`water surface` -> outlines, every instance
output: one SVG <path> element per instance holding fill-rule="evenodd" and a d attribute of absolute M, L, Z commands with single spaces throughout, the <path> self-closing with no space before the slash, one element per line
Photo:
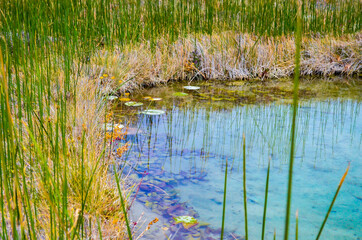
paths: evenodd
<path fill-rule="evenodd" d="M 280 97 L 281 90 L 271 94 L 268 89 L 258 88 L 254 97 L 249 97 L 241 87 L 229 86 L 203 86 L 197 91 L 185 91 L 181 84 L 169 86 L 145 91 L 133 96 L 133 100 L 141 100 L 146 104 L 141 108 L 164 109 L 166 113 L 159 116 L 138 115 L 139 108 L 128 108 L 120 104 L 122 114 L 129 113 L 127 120 L 133 133 L 127 136 L 127 141 L 131 142 L 130 148 L 122 161 L 123 170 L 136 185 L 134 193 L 139 209 L 141 205 L 162 220 L 143 236 L 143 239 L 166 239 L 166 235 L 172 239 L 220 239 L 220 233 L 224 187 L 225 163 L 229 166 L 227 186 L 226 215 L 226 239 L 241 239 L 245 236 L 243 202 L 242 143 L 243 133 L 246 140 L 246 184 L 247 194 L 249 239 L 257 239 L 261 236 L 266 176 L 268 160 L 271 160 L 269 194 L 266 223 L 266 239 L 272 239 L 275 230 L 277 238 L 283 238 L 286 199 L 290 132 L 292 107 L 290 103 L 290 93 Z M 348 164 L 351 164 L 350 170 L 327 222 L 321 239 L 360 239 L 362 235 L 362 176 L 361 142 L 362 138 L 362 117 L 360 113 L 360 98 L 358 94 L 338 96 L 338 92 L 331 97 L 319 97 L 311 91 L 306 91 L 307 98 L 302 96 L 298 111 L 296 148 L 293 181 L 291 236 L 294 240 L 295 214 L 298 208 L 299 216 L 299 235 L 301 239 L 315 239 L 340 180 Z M 188 215 L 194 217 L 201 223 L 188 229 L 174 223 L 173 216 Z M 162 97 L 164 100 L 151 102 L 142 100 L 142 96 Z M 181 91 L 188 93 L 186 97 L 177 97 L 172 94 Z M 217 94 L 226 96 L 223 100 Z M 344 93 L 353 92 L 345 89 Z"/>

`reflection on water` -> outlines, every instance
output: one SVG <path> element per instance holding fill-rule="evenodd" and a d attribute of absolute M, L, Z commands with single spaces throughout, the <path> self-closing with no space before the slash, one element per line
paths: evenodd
<path fill-rule="evenodd" d="M 144 235 L 144 239 L 166 239 L 166 235 L 174 239 L 219 239 L 221 223 L 225 164 L 228 159 L 229 167 L 226 209 L 226 239 L 241 239 L 244 235 L 244 220 L 242 170 L 242 134 L 246 136 L 246 176 L 249 234 L 250 239 L 260 238 L 261 234 L 267 161 L 271 158 L 271 165 L 266 226 L 266 239 L 272 239 L 275 229 L 278 238 L 282 237 L 284 223 L 287 183 L 289 144 L 292 106 L 286 104 L 274 103 L 254 105 L 244 105 L 237 104 L 223 108 L 207 101 L 193 100 L 175 98 L 156 103 L 152 107 L 166 110 L 166 114 L 158 116 L 135 115 L 130 127 L 139 129 L 126 137 L 132 145 L 122 161 L 123 172 L 129 174 L 129 179 L 137 184 L 134 193 L 138 202 L 162 219 L 154 231 L 150 231 Z M 350 161 L 351 167 L 344 185 L 341 190 L 322 235 L 323 239 L 357 239 L 361 237 L 362 221 L 362 178 L 360 174 L 362 170 L 361 148 L 362 134 L 362 119 L 359 100 L 325 99 L 323 100 L 304 100 L 299 106 L 294 175 L 292 212 L 299 211 L 299 234 L 302 239 L 312 239 L 316 236 L 343 173 Z M 193 216 L 199 221 L 198 225 L 187 229 L 173 222 L 173 217 L 183 215 Z M 294 236 L 295 221 L 292 221 L 290 234 Z"/>

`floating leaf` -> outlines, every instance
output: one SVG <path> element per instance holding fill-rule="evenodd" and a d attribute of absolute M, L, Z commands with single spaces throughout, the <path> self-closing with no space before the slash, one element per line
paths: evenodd
<path fill-rule="evenodd" d="M 161 101 L 163 99 L 161 98 L 151 98 L 148 100 L 155 101 Z"/>
<path fill-rule="evenodd" d="M 125 105 L 128 106 L 136 107 L 141 106 L 144 104 L 140 102 L 136 102 L 130 101 L 128 102 L 126 102 Z"/>
<path fill-rule="evenodd" d="M 119 98 L 120 101 L 127 101 L 125 102 L 132 100 L 129 98 Z"/>
<path fill-rule="evenodd" d="M 190 216 L 177 216 L 179 217 L 174 217 L 175 222 L 176 224 L 181 223 L 185 229 L 188 229 L 198 224 L 198 222 L 194 217 Z"/>
<path fill-rule="evenodd" d="M 120 124 L 116 124 L 108 123 L 104 125 L 105 129 L 105 130 L 110 132 L 114 130 L 112 129 L 120 129 L 124 128 L 124 125 Z"/>
<path fill-rule="evenodd" d="M 176 92 L 172 94 L 175 96 L 180 97 L 188 96 L 187 95 L 189 94 L 182 92 Z"/>
<path fill-rule="evenodd" d="M 108 98 L 107 99 L 111 101 L 117 99 L 119 97 L 115 96 L 108 96 Z"/>
<path fill-rule="evenodd" d="M 201 88 L 198 86 L 185 86 L 182 88 L 189 90 L 197 90 Z"/>
<path fill-rule="evenodd" d="M 141 112 L 142 114 L 149 115 L 160 115 L 165 114 L 165 111 L 161 110 L 153 109 L 147 109 L 149 110 L 145 110 Z"/>

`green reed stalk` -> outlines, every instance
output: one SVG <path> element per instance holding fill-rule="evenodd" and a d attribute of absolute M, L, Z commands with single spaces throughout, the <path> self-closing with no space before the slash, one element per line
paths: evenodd
<path fill-rule="evenodd" d="M 99 235 L 99 239 L 102 240 L 103 240 L 102 234 L 100 221 L 99 220 L 99 216 L 95 217 L 97 218 L 97 222 Z"/>
<path fill-rule="evenodd" d="M 226 159 L 225 172 L 224 188 L 223 201 L 223 206 L 222 219 L 221 234 L 220 239 L 223 240 L 224 236 L 224 227 L 225 217 L 226 201 L 227 184 L 228 165 L 228 161 Z"/>
<path fill-rule="evenodd" d="M 319 231 L 317 236 L 316 239 L 317 240 L 319 239 L 322 233 L 324 227 L 326 223 L 330 213 L 333 207 L 335 201 L 342 186 L 347 175 L 349 170 L 350 164 L 348 164 L 348 166 L 344 174 L 341 179 L 335 194 L 329 208 L 322 224 Z"/>
<path fill-rule="evenodd" d="M 262 231 L 262 235 L 261 239 L 263 240 L 264 239 L 265 231 L 266 215 L 267 207 L 268 193 L 269 181 L 270 165 L 270 159 L 269 157 L 268 166 L 266 182 L 265 187 L 266 185 L 265 192 L 264 209 L 263 218 Z"/>
<path fill-rule="evenodd" d="M 125 206 L 125 202 L 123 198 L 122 192 L 120 187 L 120 183 L 118 175 L 116 168 L 116 164 L 115 163 L 113 164 L 114 168 L 114 173 L 116 181 L 119 194 L 119 195 L 121 202 L 122 209 L 126 223 L 127 227 L 128 236 L 130 240 L 132 240 L 132 233 L 129 225 L 129 221 L 127 215 L 126 207 Z"/>
<path fill-rule="evenodd" d="M 243 189 L 244 207 L 245 225 L 245 239 L 247 240 L 248 238 L 248 229 L 247 212 L 247 208 L 246 183 L 246 149 L 245 138 L 245 134 L 243 134 Z"/>
<path fill-rule="evenodd" d="M 298 240 L 298 209 L 296 212 L 296 228 L 295 235 L 295 239 Z"/>
<path fill-rule="evenodd" d="M 300 52 L 302 36 L 302 23 L 301 6 L 299 6 L 297 17 L 297 21 L 295 41 L 296 50 L 295 57 L 294 81 L 293 108 L 293 113 L 291 130 L 290 149 L 289 171 L 288 184 L 287 198 L 286 211 L 285 224 L 284 239 L 287 240 L 289 235 L 289 226 L 290 210 L 292 198 L 292 185 L 293 167 L 294 159 L 296 131 L 296 121 L 298 106 L 298 90 L 299 86 L 300 64 Z"/>
<path fill-rule="evenodd" d="M 273 240 L 276 240 L 276 230 L 274 228 Z"/>

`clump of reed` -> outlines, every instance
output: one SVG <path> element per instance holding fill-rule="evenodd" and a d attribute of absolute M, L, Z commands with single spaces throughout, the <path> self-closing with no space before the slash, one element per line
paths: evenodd
<path fill-rule="evenodd" d="M 1 191 L 2 195 L 1 208 L 3 235 L 5 239 L 27 238 L 31 239 L 76 238 L 86 238 L 113 237 L 126 238 L 124 217 L 114 177 L 108 173 L 109 164 L 113 164 L 114 156 L 108 152 L 112 150 L 108 145 L 104 148 L 103 144 L 104 134 L 101 124 L 104 120 L 106 105 L 99 90 L 97 82 L 81 76 L 73 87 L 77 90 L 66 96 L 61 96 L 65 88 L 61 81 L 66 81 L 63 71 L 56 75 L 57 81 L 49 81 L 50 88 L 53 84 L 59 84 L 59 90 L 49 89 L 52 94 L 50 99 L 35 90 L 42 87 L 40 83 L 33 79 L 7 72 L 2 63 L 1 86 L 1 102 L 7 105 L 1 104 L 1 152 L 1 174 L 2 178 Z M 10 85 L 9 75 L 14 79 L 14 83 L 23 86 L 31 85 L 33 89 L 26 87 L 25 91 L 29 91 L 29 94 L 18 96 L 16 92 L 10 92 L 6 90 L 13 89 L 22 90 Z M 44 109 L 40 108 L 43 104 Z M 124 191 L 122 187 L 122 196 Z"/>

